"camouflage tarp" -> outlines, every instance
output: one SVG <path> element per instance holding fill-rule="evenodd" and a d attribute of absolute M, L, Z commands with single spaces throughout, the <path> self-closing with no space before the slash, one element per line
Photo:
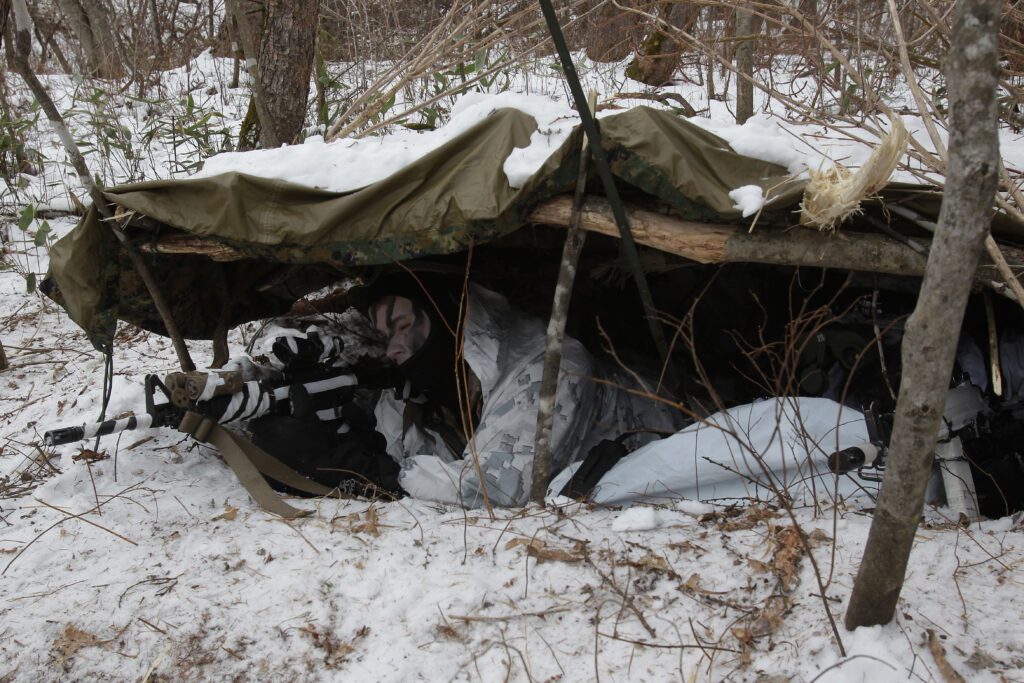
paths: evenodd
<path fill-rule="evenodd" d="M 578 170 L 579 128 L 520 189 L 510 188 L 502 165 L 514 148 L 527 146 L 537 125 L 533 117 L 516 110 L 499 110 L 469 130 L 386 179 L 352 192 L 338 193 L 234 173 L 207 178 L 149 182 L 115 187 L 103 193 L 109 201 L 140 216 L 127 229 L 131 239 L 149 243 L 168 231 L 181 231 L 231 247 L 247 256 L 244 260 L 220 263 L 199 255 L 145 254 L 186 338 L 211 338 L 228 300 L 227 325 L 280 314 L 302 295 L 338 279 L 342 269 L 456 252 L 516 231 L 536 204 L 572 190 Z M 804 186 L 780 166 L 734 153 L 725 141 L 670 113 L 641 107 L 601 119 L 602 137 L 615 175 L 623 184 L 667 203 L 687 219 L 725 221 L 740 217 L 728 191 L 755 184 L 770 192 L 767 210 L 797 205 Z M 109 348 L 118 318 L 163 334 L 165 329 L 131 263 L 92 207 L 74 231 L 54 245 L 44 291 L 64 306 L 97 348 Z"/>

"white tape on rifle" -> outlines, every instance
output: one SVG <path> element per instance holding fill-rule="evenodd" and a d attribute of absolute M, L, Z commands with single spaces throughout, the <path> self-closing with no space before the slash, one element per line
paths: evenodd
<path fill-rule="evenodd" d="M 327 422 L 342 418 L 342 409 L 340 408 L 334 408 L 316 411 L 316 415 L 319 420 Z"/>
<path fill-rule="evenodd" d="M 197 400 L 200 401 L 207 401 L 214 397 L 216 388 L 225 384 L 225 380 L 216 373 L 211 372 L 207 373 L 206 380 L 203 390 Z"/>
<path fill-rule="evenodd" d="M 98 435 L 102 435 L 115 434 L 125 430 L 138 429 L 145 429 L 151 427 L 154 418 L 148 413 L 144 413 L 138 416 L 132 416 L 124 418 L 112 422 L 97 423 L 87 424 L 83 425 L 83 432 L 82 439 L 92 439 Z M 108 428 L 103 429 L 101 434 L 101 429 L 104 425 Z"/>
<path fill-rule="evenodd" d="M 347 374 L 303 384 L 304 387 L 309 394 L 317 394 L 347 386 L 352 386 L 358 384 L 358 378 L 353 374 Z"/>

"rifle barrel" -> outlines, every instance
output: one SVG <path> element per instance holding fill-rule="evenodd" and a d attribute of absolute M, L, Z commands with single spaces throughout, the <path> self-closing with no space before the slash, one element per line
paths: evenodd
<path fill-rule="evenodd" d="M 99 436 L 112 434 L 127 430 L 140 429 L 145 429 L 152 426 L 153 417 L 145 413 L 139 416 L 133 416 L 116 420 L 108 420 L 103 422 L 63 428 L 45 432 L 44 441 L 47 446 L 55 446 L 85 440 Z"/>

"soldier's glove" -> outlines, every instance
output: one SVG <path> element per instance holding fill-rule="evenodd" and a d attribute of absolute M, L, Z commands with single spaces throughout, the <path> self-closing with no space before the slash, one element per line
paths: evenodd
<path fill-rule="evenodd" d="M 271 354 L 278 362 L 286 373 L 318 367 L 330 367 L 338 361 L 344 348 L 344 343 L 340 337 L 323 332 L 315 327 L 309 327 L 304 336 L 278 336 L 272 344 Z"/>

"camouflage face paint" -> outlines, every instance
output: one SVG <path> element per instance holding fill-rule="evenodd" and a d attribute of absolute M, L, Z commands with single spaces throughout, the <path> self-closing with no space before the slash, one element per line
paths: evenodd
<path fill-rule="evenodd" d="M 402 297 L 386 296 L 371 305 L 368 312 L 372 324 L 383 335 L 386 345 L 386 355 L 400 365 L 413 356 L 425 343 L 430 333 L 430 319 L 422 308 L 409 299 Z"/>

